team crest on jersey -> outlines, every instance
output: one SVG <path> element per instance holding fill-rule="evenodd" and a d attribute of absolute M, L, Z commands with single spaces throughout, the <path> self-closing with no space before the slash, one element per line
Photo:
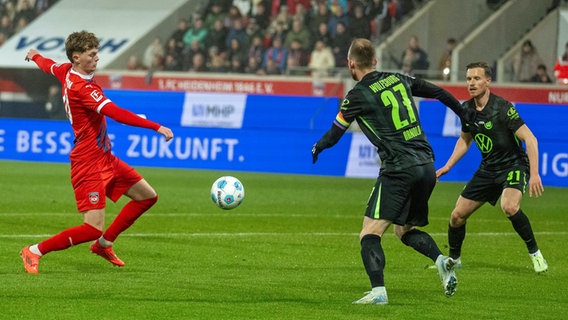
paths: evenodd
<path fill-rule="evenodd" d="M 89 200 L 91 204 L 97 204 L 99 201 L 99 193 L 97 192 L 90 192 L 89 195 Z"/>
<path fill-rule="evenodd" d="M 492 129 L 492 122 L 490 121 L 486 122 L 484 125 L 485 129 L 489 130 Z"/>
<path fill-rule="evenodd" d="M 90 93 L 92 94 L 90 94 L 93 99 L 97 102 L 99 102 L 103 97 L 102 93 L 101 93 L 97 90 L 95 90 Z"/>

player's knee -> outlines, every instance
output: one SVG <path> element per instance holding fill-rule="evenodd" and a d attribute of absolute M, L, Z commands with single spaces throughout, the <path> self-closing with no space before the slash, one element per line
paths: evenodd
<path fill-rule="evenodd" d="M 450 225 L 455 228 L 455 227 L 459 227 L 466 223 L 467 218 L 466 218 L 458 212 L 457 211 L 453 211 L 450 218 Z"/>
<path fill-rule="evenodd" d="M 519 211 L 520 207 L 519 205 L 506 203 L 502 203 L 501 206 L 502 211 L 509 217 L 513 215 Z"/>

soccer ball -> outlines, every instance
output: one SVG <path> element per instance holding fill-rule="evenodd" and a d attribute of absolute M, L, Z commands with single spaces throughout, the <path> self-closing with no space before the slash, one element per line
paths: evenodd
<path fill-rule="evenodd" d="M 213 202 L 219 207 L 223 209 L 227 210 L 235 208 L 241 204 L 245 196 L 245 192 L 243 184 L 236 178 L 232 176 L 222 176 L 216 180 L 213 184 L 211 188 L 211 197 Z"/>

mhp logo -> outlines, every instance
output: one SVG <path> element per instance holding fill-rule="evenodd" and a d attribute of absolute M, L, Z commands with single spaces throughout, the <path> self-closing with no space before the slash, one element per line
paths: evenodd
<path fill-rule="evenodd" d="M 230 104 L 194 104 L 191 109 L 193 117 L 210 118 L 229 118 L 234 113 L 236 109 L 234 105 Z"/>

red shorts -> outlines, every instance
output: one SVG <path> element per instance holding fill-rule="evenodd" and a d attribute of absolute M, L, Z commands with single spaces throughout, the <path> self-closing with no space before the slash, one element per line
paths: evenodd
<path fill-rule="evenodd" d="M 71 168 L 71 180 L 74 190 L 78 211 L 83 212 L 88 210 L 101 209 L 106 207 L 106 197 L 115 202 L 132 186 L 139 181 L 142 180 L 142 176 L 134 169 L 118 158 L 113 155 L 109 155 L 97 163 L 91 163 L 84 165 L 72 163 Z"/>

